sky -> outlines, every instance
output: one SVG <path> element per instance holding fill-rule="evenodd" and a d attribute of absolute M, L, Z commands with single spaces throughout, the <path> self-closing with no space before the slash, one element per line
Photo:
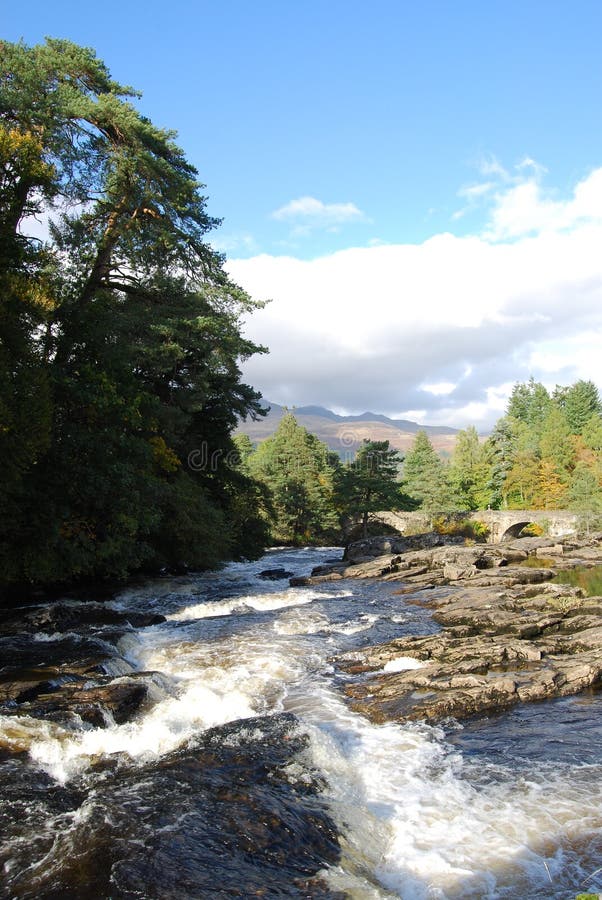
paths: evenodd
<path fill-rule="evenodd" d="M 602 4 L 597 0 L 477 0 L 374 0 L 369 6 L 356 0 L 220 1 L 105 0 L 101 6 L 63 0 L 0 0 L 0 36 L 34 45 L 47 35 L 94 47 L 116 79 L 144 92 L 138 107 L 158 125 L 173 129 L 206 187 L 208 212 L 224 220 L 211 242 L 226 254 L 228 271 L 255 299 L 271 301 L 244 323 L 247 335 L 271 351 L 244 364 L 244 377 L 270 401 L 290 405 L 319 404 L 344 413 L 378 412 L 421 422 L 487 429 L 502 413 L 513 384 L 533 376 L 551 388 L 585 377 L 602 388 L 602 117 L 599 112 L 602 83 Z"/>

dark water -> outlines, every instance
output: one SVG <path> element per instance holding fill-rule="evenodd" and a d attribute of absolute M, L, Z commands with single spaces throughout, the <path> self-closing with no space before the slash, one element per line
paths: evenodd
<path fill-rule="evenodd" d="M 287 897 L 350 898 L 572 898 L 578 891 L 602 886 L 594 871 L 602 864 L 602 756 L 601 695 L 593 693 L 524 708 L 460 726 L 372 725 L 349 710 L 339 689 L 344 680 L 331 660 L 336 653 L 400 635 L 436 630 L 426 610 L 394 592 L 400 585 L 352 580 L 296 589 L 257 577 L 262 569 L 280 567 L 304 575 L 334 551 L 274 551 L 258 563 L 232 565 L 222 572 L 160 580 L 130 590 L 104 608 L 104 624 L 91 606 L 87 624 L 70 626 L 68 635 L 47 631 L 5 638 L 0 687 L 28 667 L 29 692 L 0 706 L 0 806 L 2 897 L 137 898 Z M 82 720 L 72 702 L 68 710 L 52 692 L 54 680 L 69 677 L 74 688 L 127 686 L 126 700 L 102 723 Z M 116 614 L 161 613 L 167 621 L 144 628 L 118 628 Z M 40 672 L 47 672 L 47 687 L 40 688 Z M 143 700 L 132 688 L 145 685 Z"/>

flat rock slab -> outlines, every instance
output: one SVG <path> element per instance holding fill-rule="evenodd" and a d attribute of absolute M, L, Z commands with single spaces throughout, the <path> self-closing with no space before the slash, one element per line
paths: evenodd
<path fill-rule="evenodd" d="M 424 637 L 406 637 L 342 655 L 335 660 L 339 668 L 356 678 L 345 686 L 353 708 L 375 722 L 420 720 L 437 721 L 450 717 L 459 719 L 504 709 L 516 704 L 576 693 L 589 686 L 602 683 L 602 598 L 584 598 L 581 589 L 537 581 L 545 570 L 525 569 L 526 574 L 540 573 L 523 585 L 510 580 L 461 587 L 423 602 L 433 609 L 433 618 L 444 627 L 441 632 Z"/>

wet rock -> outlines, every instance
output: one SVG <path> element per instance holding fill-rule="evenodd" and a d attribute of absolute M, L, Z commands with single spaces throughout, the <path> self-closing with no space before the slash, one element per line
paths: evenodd
<path fill-rule="evenodd" d="M 314 576 L 297 576 L 289 579 L 289 583 L 291 587 L 312 585 L 339 580 L 344 576 L 338 572 L 330 572 L 332 573 Z"/>
<path fill-rule="evenodd" d="M 77 726 L 80 720 L 95 727 L 104 727 L 114 724 L 122 724 L 133 718 L 147 700 L 149 692 L 148 685 L 140 678 L 114 679 L 107 684 L 90 686 L 86 683 L 47 682 L 20 694 L 16 699 L 18 707 L 13 710 L 20 715 L 25 715 L 49 720 L 59 724 Z"/>
<path fill-rule="evenodd" d="M 263 578 L 267 580 L 283 580 L 291 577 L 293 573 L 288 571 L 283 568 L 275 568 L 273 569 L 267 569 L 260 572 L 258 577 Z"/>
<path fill-rule="evenodd" d="M 74 634 L 64 636 L 54 640 L 34 640 L 28 635 L 7 636 L 0 638 L 0 679 L 5 672 L 20 669 L 34 669 L 44 666 L 71 666 L 77 669 L 84 669 L 111 657 L 116 651 L 100 640 L 89 638 L 83 638 Z"/>
<path fill-rule="evenodd" d="M 424 637 L 408 637 L 340 656 L 337 662 L 341 669 L 353 675 L 364 673 L 367 677 L 348 685 L 346 689 L 354 708 L 377 722 L 425 719 L 435 721 L 451 716 L 459 719 L 503 709 L 518 703 L 571 694 L 602 681 L 602 604 L 598 598 L 583 598 L 579 589 L 547 583 L 540 586 L 511 584 L 507 589 L 470 587 L 432 598 L 433 618 L 444 627 L 442 632 Z M 401 657 L 410 657 L 423 665 L 402 671 L 383 671 L 386 665 Z"/>
<path fill-rule="evenodd" d="M 117 758 L 99 770 L 99 779 L 67 826 L 54 832 L 53 858 L 61 860 L 60 865 L 41 865 L 51 841 L 32 847 L 20 840 L 12 841 L 10 863 L 5 870 L 7 895 L 13 897 L 142 898 L 153 900 L 197 900 L 201 898 L 298 897 L 319 900 L 342 900 L 342 894 L 330 891 L 320 878 L 321 870 L 340 861 L 339 837 L 321 795 L 322 786 L 304 757 L 308 738 L 299 732 L 294 716 L 282 715 L 234 723 L 208 731 L 191 746 L 143 766 L 121 765 Z M 77 799 L 65 797 L 67 808 L 76 809 Z M 18 832 L 18 820 L 10 824 L 10 836 Z M 48 833 L 48 822 L 39 832 Z"/>
<path fill-rule="evenodd" d="M 165 617 L 157 614 L 115 610 L 101 603 L 91 602 L 72 602 L 68 603 L 56 603 L 32 607 L 5 610 L 0 613 L 0 626 L 3 634 L 28 634 L 41 633 L 50 634 L 87 629 L 99 629 L 109 626 L 123 626 L 126 631 L 129 627 L 140 628 L 165 622 Z"/>

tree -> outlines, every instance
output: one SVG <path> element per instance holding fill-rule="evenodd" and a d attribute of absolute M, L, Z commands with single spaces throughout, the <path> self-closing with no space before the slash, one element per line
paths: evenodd
<path fill-rule="evenodd" d="M 448 480 L 454 501 L 461 510 L 473 510 L 486 507 L 490 504 L 491 492 L 489 487 L 490 475 L 490 468 L 487 462 L 484 448 L 479 439 L 476 429 L 472 426 L 459 432 L 457 436 L 448 472 Z"/>
<path fill-rule="evenodd" d="M 602 407 L 598 390 L 592 381 L 586 381 L 581 379 L 568 388 L 557 388 L 558 401 L 565 414 L 567 422 L 573 434 L 581 434 L 584 427 L 594 414 L 601 415 Z"/>
<path fill-rule="evenodd" d="M 540 457 L 538 449 L 538 442 L 532 428 L 525 422 L 521 420 L 515 420 L 515 444 L 511 468 L 507 473 L 504 485 L 504 505 L 513 508 L 533 508 L 538 487 Z"/>
<path fill-rule="evenodd" d="M 232 432 L 240 417 L 260 415 L 259 395 L 241 381 L 240 361 L 261 350 L 241 336 L 240 318 L 258 305 L 226 277 L 221 256 L 206 242 L 206 235 L 219 221 L 208 215 L 201 183 L 170 132 L 157 128 L 134 108 L 135 91 L 117 84 L 93 51 L 64 41 L 49 40 L 39 48 L 0 42 L 0 407 L 0 449 L 16 462 L 0 483 L 0 499 L 11 514 L 0 523 L 0 563 L 4 582 L 71 580 L 75 577 L 121 575 L 146 565 L 212 565 L 230 555 L 257 554 L 262 522 L 256 484 L 235 464 Z M 50 239 L 43 244 L 27 236 L 27 218 L 33 214 L 51 214 Z"/>
<path fill-rule="evenodd" d="M 585 447 L 593 451 L 598 453 L 602 451 L 602 416 L 598 413 L 593 413 L 584 426 L 581 435 Z"/>
<path fill-rule="evenodd" d="M 260 444 L 255 454 L 248 459 L 252 473 L 269 488 L 274 515 L 272 535 L 275 540 L 286 544 L 319 543 L 332 539 L 338 535 L 338 518 L 334 503 L 334 476 L 337 459 L 322 442 L 299 425 L 292 413 L 287 413 L 282 418 L 275 433 Z"/>
<path fill-rule="evenodd" d="M 568 494 L 569 508 L 580 513 L 585 523 L 587 534 L 592 524 L 599 526 L 602 511 L 602 473 L 599 466 L 597 471 L 585 462 L 579 461 L 576 465 L 571 477 Z"/>
<path fill-rule="evenodd" d="M 507 504 L 507 498 L 506 479 L 514 464 L 517 446 L 517 433 L 519 424 L 518 420 L 506 415 L 498 420 L 491 434 L 485 443 L 484 454 L 489 466 L 489 476 L 488 489 L 490 493 L 490 502 L 492 507 L 497 509 Z"/>
<path fill-rule="evenodd" d="M 343 516 L 353 519 L 360 518 L 364 537 L 368 537 L 368 520 L 371 512 L 398 509 L 404 502 L 402 497 L 398 480 L 402 458 L 397 450 L 390 448 L 389 441 L 375 441 L 365 440 L 357 452 L 353 461 L 340 470 L 337 485 L 337 502 Z"/>
<path fill-rule="evenodd" d="M 530 427 L 538 434 L 549 411 L 552 402 L 549 394 L 545 386 L 531 377 L 527 383 L 516 383 L 508 403 L 506 415 L 516 419 Z"/>
<path fill-rule="evenodd" d="M 542 425 L 539 447 L 542 460 L 547 460 L 551 461 L 562 480 L 567 483 L 575 461 L 575 442 L 563 409 L 554 403 Z"/>
<path fill-rule="evenodd" d="M 445 510 L 450 504 L 448 488 L 446 484 L 445 473 L 442 461 L 435 451 L 425 431 L 421 430 L 417 433 L 412 447 L 405 457 L 403 473 L 403 489 L 412 500 L 419 504 L 419 508 L 432 512 Z"/>
<path fill-rule="evenodd" d="M 530 504 L 537 508 L 550 509 L 559 509 L 564 508 L 567 497 L 567 481 L 552 458 L 545 458 L 540 461 L 535 487 Z"/>

